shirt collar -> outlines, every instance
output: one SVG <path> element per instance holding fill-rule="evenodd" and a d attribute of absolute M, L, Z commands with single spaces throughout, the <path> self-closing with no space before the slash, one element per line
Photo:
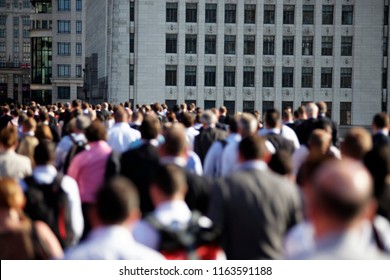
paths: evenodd
<path fill-rule="evenodd" d="M 239 165 L 238 170 L 259 170 L 264 171 L 268 169 L 267 165 L 264 161 L 260 160 L 250 160 L 244 162 Z"/>

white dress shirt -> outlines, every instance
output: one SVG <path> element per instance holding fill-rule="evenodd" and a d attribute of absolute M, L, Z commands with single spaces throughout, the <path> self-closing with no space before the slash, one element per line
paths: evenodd
<path fill-rule="evenodd" d="M 130 144 L 141 138 L 141 135 L 139 131 L 130 127 L 130 125 L 124 122 L 119 122 L 121 123 L 116 123 L 109 129 L 108 134 L 108 143 L 114 151 L 121 153 L 122 153 L 128 149 Z"/>
<path fill-rule="evenodd" d="M 174 227 L 181 228 L 186 226 L 190 220 L 192 214 L 190 210 L 185 202 L 181 200 L 175 200 L 173 201 L 169 201 L 162 203 L 156 207 L 152 214 L 158 221 L 164 225 Z M 158 233 L 149 223 L 142 219 L 138 224 L 135 225 L 133 232 L 134 237 L 136 241 L 144 245 L 153 249 L 158 249 L 160 241 L 160 237 Z"/>
<path fill-rule="evenodd" d="M 273 129 L 268 129 L 264 128 L 259 131 L 259 135 L 264 136 L 270 133 L 280 134 L 282 136 L 286 139 L 287 139 L 293 142 L 295 150 L 296 148 L 297 150 L 300 146 L 299 140 L 294 130 L 287 126 L 288 125 L 284 125 L 283 124 L 282 129 L 275 128 Z"/>
<path fill-rule="evenodd" d="M 204 162 L 204 175 L 211 177 L 215 177 L 216 178 L 221 176 L 222 172 L 222 158 L 223 152 L 226 147 L 228 144 L 241 141 L 241 135 L 240 135 L 236 133 L 230 133 L 226 140 L 227 144 L 224 148 L 221 142 L 222 141 L 215 141 L 210 148 L 207 153 Z"/>
<path fill-rule="evenodd" d="M 161 260 L 165 258 L 159 253 L 136 242 L 132 236 L 129 229 L 120 225 L 113 225 L 109 226 L 104 226 L 92 230 L 85 241 L 82 242 L 77 246 L 65 252 L 65 259 L 78 260 Z"/>

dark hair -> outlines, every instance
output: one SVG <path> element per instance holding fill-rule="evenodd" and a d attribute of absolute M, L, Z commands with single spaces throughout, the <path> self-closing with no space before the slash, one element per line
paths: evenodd
<path fill-rule="evenodd" d="M 126 178 L 121 176 L 117 176 L 112 178 L 101 187 L 97 194 L 97 213 L 100 220 L 105 224 L 119 224 L 126 220 L 131 212 L 135 209 L 139 209 L 139 197 L 138 192 L 133 184 L 130 180 Z"/>
<path fill-rule="evenodd" d="M 276 128 L 277 126 L 280 122 L 280 112 L 275 109 L 270 109 L 266 111 L 265 115 L 264 120 L 267 125 L 272 128 Z"/>
<path fill-rule="evenodd" d="M 185 193 L 187 190 L 186 178 L 183 169 L 173 164 L 168 164 L 166 165 L 161 165 L 156 171 L 152 180 L 152 184 L 158 187 L 159 190 L 165 195 L 169 197 L 179 192 Z"/>
<path fill-rule="evenodd" d="M 381 129 L 383 128 L 387 128 L 389 125 L 389 117 L 387 113 L 383 112 L 375 115 L 373 119 L 373 123 L 377 128 Z"/>
<path fill-rule="evenodd" d="M 88 126 L 85 130 L 85 135 L 89 143 L 90 142 L 94 142 L 102 140 L 106 140 L 107 136 L 107 132 L 105 126 L 101 123 L 103 122 L 99 121 L 96 120 L 92 122 L 90 126 Z"/>
<path fill-rule="evenodd" d="M 265 155 L 265 142 L 263 138 L 261 136 L 253 135 L 254 136 L 249 136 L 242 139 L 239 145 L 239 153 L 244 160 L 248 160 L 263 159 Z"/>
<path fill-rule="evenodd" d="M 39 142 L 39 144 L 35 147 L 34 152 L 34 160 L 37 166 L 38 165 L 45 165 L 55 161 L 55 144 L 51 141 L 47 140 L 43 140 Z"/>
<path fill-rule="evenodd" d="M 293 170 L 292 166 L 292 162 L 291 155 L 285 151 L 281 150 L 282 151 L 278 151 L 272 155 L 268 165 L 270 169 L 277 173 L 281 175 L 287 175 L 292 174 L 292 170 Z"/>

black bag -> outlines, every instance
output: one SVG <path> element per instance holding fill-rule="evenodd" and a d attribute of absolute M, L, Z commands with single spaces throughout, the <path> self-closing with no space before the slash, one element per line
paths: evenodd
<path fill-rule="evenodd" d="M 26 177 L 25 181 L 28 186 L 26 193 L 26 205 L 24 211 L 29 218 L 35 221 L 38 220 L 45 222 L 52 230 L 58 239 L 62 247 L 65 248 L 69 247 L 74 239 L 74 233 L 71 224 L 71 214 L 70 203 L 67 195 L 61 186 L 62 178 L 62 174 L 59 174 L 51 184 L 46 184 L 44 185 L 38 184 L 32 176 Z"/>
<path fill-rule="evenodd" d="M 211 220 L 208 220 L 210 224 L 201 222 L 202 218 L 207 218 L 197 211 L 193 211 L 191 218 L 187 226 L 183 229 L 179 229 L 164 225 L 157 220 L 153 215 L 147 215 L 146 220 L 153 228 L 159 232 L 160 238 L 160 242 L 158 250 L 168 259 L 172 260 L 187 259 L 216 259 L 219 248 L 216 244 L 216 235 L 213 231 Z"/>
<path fill-rule="evenodd" d="M 86 143 L 82 141 L 77 141 L 71 136 L 73 135 L 69 135 L 70 139 L 72 140 L 73 144 L 66 157 L 65 160 L 63 167 L 63 173 L 66 174 L 72 160 L 77 154 L 85 150 L 86 148 Z"/>

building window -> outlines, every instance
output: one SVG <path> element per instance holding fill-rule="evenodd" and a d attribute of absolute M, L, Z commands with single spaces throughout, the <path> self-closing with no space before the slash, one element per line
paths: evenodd
<path fill-rule="evenodd" d="M 274 87 L 274 68 L 272 67 L 263 67 L 263 87 Z"/>
<path fill-rule="evenodd" d="M 26 9 L 30 9 L 31 7 L 31 1 L 29 0 L 23 0 L 23 8 Z"/>
<path fill-rule="evenodd" d="M 332 68 L 328 67 L 324 67 L 326 68 L 321 68 L 321 88 L 332 88 Z"/>
<path fill-rule="evenodd" d="M 352 56 L 352 51 L 353 37 L 351 36 L 342 36 L 341 39 L 341 56 Z"/>
<path fill-rule="evenodd" d="M 58 11 L 70 11 L 70 0 L 58 0 Z"/>
<path fill-rule="evenodd" d="M 303 14 L 302 21 L 304 25 L 310 25 L 314 24 L 314 5 L 303 5 Z"/>
<path fill-rule="evenodd" d="M 14 42 L 13 45 L 13 51 L 16 56 L 19 52 L 19 42 Z"/>
<path fill-rule="evenodd" d="M 255 67 L 244 67 L 243 72 L 243 86 L 246 87 L 254 87 L 255 85 Z"/>
<path fill-rule="evenodd" d="M 72 76 L 70 74 L 70 65 L 68 64 L 59 64 L 57 67 L 58 73 L 58 77 L 68 77 Z"/>
<path fill-rule="evenodd" d="M 245 4 L 245 10 L 244 19 L 244 23 L 249 24 L 255 24 L 256 20 L 256 5 L 254 4 Z"/>
<path fill-rule="evenodd" d="M 235 67 L 233 67 L 225 66 L 224 71 L 224 86 L 227 87 L 235 87 Z"/>
<path fill-rule="evenodd" d="M 176 3 L 166 3 L 166 22 L 177 22 L 177 14 L 178 4 Z"/>
<path fill-rule="evenodd" d="M 216 54 L 216 35 L 205 35 L 205 54 Z"/>
<path fill-rule="evenodd" d="M 196 54 L 197 52 L 197 35 L 195 34 L 186 34 L 185 49 L 185 53 L 188 54 Z"/>
<path fill-rule="evenodd" d="M 313 55 L 313 36 L 303 36 L 302 39 L 302 55 Z"/>
<path fill-rule="evenodd" d="M 387 73 L 387 68 L 382 68 L 382 87 L 383 89 L 387 89 L 387 80 L 388 82 Z"/>
<path fill-rule="evenodd" d="M 58 54 L 60 56 L 69 56 L 71 54 L 70 47 L 71 44 L 67 42 L 59 42 L 58 44 L 57 42 Z"/>
<path fill-rule="evenodd" d="M 275 22 L 275 5 L 264 5 L 264 24 L 274 24 Z"/>
<path fill-rule="evenodd" d="M 334 6 L 332 5 L 323 5 L 322 8 L 322 24 L 325 25 L 333 25 L 333 20 Z"/>
<path fill-rule="evenodd" d="M 77 20 L 76 23 L 76 32 L 77 34 L 81 34 L 82 32 L 82 22 L 81 20 Z"/>
<path fill-rule="evenodd" d="M 58 87 L 57 89 L 58 95 L 58 99 L 70 99 L 70 87 Z"/>
<path fill-rule="evenodd" d="M 353 6 L 351 5 L 343 5 L 342 8 L 342 25 L 352 25 L 353 23 Z"/>
<path fill-rule="evenodd" d="M 4 0 L 0 0 L 0 7 L 6 7 L 6 1 Z"/>
<path fill-rule="evenodd" d="M 0 52 L 5 52 L 6 50 L 6 46 L 5 42 L 0 42 Z"/>
<path fill-rule="evenodd" d="M 340 71 L 340 88 L 351 88 L 352 86 L 352 68 L 341 68 Z"/>
<path fill-rule="evenodd" d="M 254 55 L 255 53 L 255 36 L 251 35 L 245 35 L 244 38 L 244 54 L 247 55 Z"/>
<path fill-rule="evenodd" d="M 26 29 L 24 29 L 23 32 L 23 38 L 26 39 L 30 38 L 30 31 Z"/>
<path fill-rule="evenodd" d="M 166 34 L 166 53 L 177 53 L 177 34 Z M 135 33 L 130 33 L 133 34 Z"/>
<path fill-rule="evenodd" d="M 211 109 L 216 107 L 216 101 L 214 100 L 205 100 L 204 103 L 204 110 Z"/>
<path fill-rule="evenodd" d="M 293 55 L 294 53 L 294 37 L 292 36 L 284 36 L 283 39 L 283 55 Z"/>
<path fill-rule="evenodd" d="M 66 20 L 59 20 L 57 21 L 58 33 L 70 33 L 71 29 L 71 26 L 70 21 Z"/>
<path fill-rule="evenodd" d="M 294 68 L 292 67 L 283 67 L 282 70 L 282 87 L 293 87 L 294 83 L 293 84 L 294 76 Z"/>
<path fill-rule="evenodd" d="M 384 57 L 388 56 L 388 37 L 383 37 L 383 56 L 386 56 Z"/>
<path fill-rule="evenodd" d="M 134 64 L 130 64 L 129 67 L 129 85 L 132 85 L 130 86 L 134 85 Z"/>
<path fill-rule="evenodd" d="M 333 37 L 331 36 L 323 36 L 322 39 L 322 47 L 321 52 L 322 56 L 332 56 L 333 54 Z"/>
<path fill-rule="evenodd" d="M 197 3 L 186 3 L 186 22 L 197 22 Z"/>
<path fill-rule="evenodd" d="M 133 22 L 134 22 L 135 17 L 134 2 L 130 2 L 129 5 L 130 3 L 130 21 Z"/>
<path fill-rule="evenodd" d="M 205 10 L 205 22 L 208 23 L 216 23 L 217 19 L 217 4 L 214 4 L 206 3 Z"/>
<path fill-rule="evenodd" d="M 76 11 L 82 11 L 82 0 L 76 0 Z M 130 4 L 131 6 L 131 3 Z"/>
<path fill-rule="evenodd" d="M 303 67 L 302 70 L 302 76 L 301 87 L 304 88 L 312 88 L 313 86 L 313 68 L 311 67 Z"/>
<path fill-rule="evenodd" d="M 351 125 L 352 123 L 351 109 L 352 109 L 351 102 L 340 102 L 340 125 Z"/>
<path fill-rule="evenodd" d="M 255 102 L 253 101 L 243 101 L 243 112 L 249 113 L 253 113 L 255 110 Z"/>
<path fill-rule="evenodd" d="M 206 86 L 215 87 L 216 85 L 216 67 L 214 66 L 205 66 L 205 78 L 204 85 Z"/>
<path fill-rule="evenodd" d="M 234 35 L 225 35 L 224 52 L 225 54 L 234 55 L 236 51 L 236 36 Z"/>
<path fill-rule="evenodd" d="M 18 39 L 19 37 L 19 29 L 14 29 L 13 32 L 13 38 Z"/>
<path fill-rule="evenodd" d="M 175 65 L 166 65 L 165 83 L 166 86 L 176 86 L 177 84 L 177 66 Z"/>
<path fill-rule="evenodd" d="M 283 10 L 283 24 L 294 24 L 294 12 L 295 6 L 293 5 L 284 5 Z"/>
<path fill-rule="evenodd" d="M 76 54 L 77 56 L 81 56 L 82 54 L 82 43 L 76 43 Z"/>
<path fill-rule="evenodd" d="M 76 77 L 78 78 L 82 77 L 82 65 L 78 64 L 77 66 L 76 64 Z"/>
<path fill-rule="evenodd" d="M 235 101 L 224 100 L 223 104 L 226 108 L 229 115 L 234 115 L 235 113 Z"/>
<path fill-rule="evenodd" d="M 129 44 L 130 53 L 134 53 L 134 33 L 130 33 L 129 42 L 130 46 Z"/>
<path fill-rule="evenodd" d="M 389 23 L 389 7 L 387 4 L 384 9 L 384 25 L 386 25 L 386 27 Z"/>
<path fill-rule="evenodd" d="M 196 66 L 185 66 L 185 86 L 196 86 Z"/>
<path fill-rule="evenodd" d="M 29 55 L 30 51 L 30 42 L 23 42 L 23 51 L 24 53 L 28 53 Z"/>
<path fill-rule="evenodd" d="M 0 29 L 0 38 L 5 38 L 6 36 L 6 30 L 4 29 Z"/>
<path fill-rule="evenodd" d="M 263 47 L 263 54 L 266 55 L 274 55 L 274 45 L 275 37 L 273 36 L 264 36 Z"/>
<path fill-rule="evenodd" d="M 0 25 L 6 25 L 6 21 L 7 17 L 3 15 L 0 15 Z"/>
<path fill-rule="evenodd" d="M 25 26 L 29 27 L 30 25 L 30 18 L 27 16 L 23 16 L 25 17 L 22 17 L 23 26 Z"/>
<path fill-rule="evenodd" d="M 19 17 L 13 17 L 13 25 L 15 26 L 19 26 Z"/>
<path fill-rule="evenodd" d="M 275 109 L 274 108 L 274 101 L 263 101 L 262 104 L 262 108 L 264 114 L 267 110 Z"/>
<path fill-rule="evenodd" d="M 236 23 L 236 4 L 225 4 L 225 23 Z"/>

